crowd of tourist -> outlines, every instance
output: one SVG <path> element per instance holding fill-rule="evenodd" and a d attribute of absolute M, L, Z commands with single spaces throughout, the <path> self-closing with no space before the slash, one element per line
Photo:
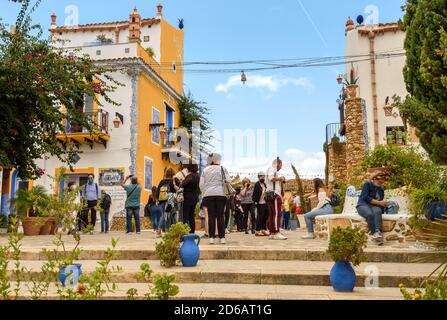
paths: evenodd
<path fill-rule="evenodd" d="M 206 168 L 200 176 L 198 164 L 183 165 L 180 171 L 176 172 L 170 168 L 166 169 L 163 178 L 153 189 L 144 210 L 144 216 L 151 219 L 153 230 L 158 238 L 174 224 L 182 222 L 190 226 L 191 233 L 196 233 L 196 218 L 198 214 L 205 222 L 205 238 L 209 239 L 210 244 L 226 244 L 226 235 L 232 232 L 240 232 L 258 237 L 268 237 L 272 240 L 288 240 L 281 230 L 289 230 L 290 220 L 299 221 L 296 216 L 303 214 L 308 234 L 301 239 L 309 240 L 315 238 L 314 229 L 315 218 L 319 216 L 333 214 L 333 208 L 339 204 L 333 194 L 319 178 L 313 180 L 313 192 L 303 195 L 306 202 L 313 198 L 318 202 L 314 209 L 302 213 L 301 198 L 295 193 L 285 194 L 284 187 L 286 180 L 280 173 L 283 163 L 278 157 L 265 172 L 258 172 L 258 181 L 251 181 L 247 178 L 243 179 L 241 188 L 232 189 L 231 178 L 226 168 L 221 165 L 221 155 L 216 153 L 208 156 Z M 389 204 L 384 199 L 383 184 L 386 180 L 386 174 L 379 171 L 372 174 L 370 180 L 363 186 L 357 209 L 360 215 L 366 219 L 373 239 L 380 242 L 382 238 L 382 215 Z M 82 187 L 81 196 L 86 208 L 77 214 L 78 229 L 93 232 L 95 226 L 97 206 L 100 202 L 101 233 L 109 233 L 109 213 L 111 205 L 111 197 L 94 182 L 94 175 L 89 175 L 87 183 Z M 125 207 L 126 211 L 126 225 L 127 233 L 133 233 L 133 224 L 137 234 L 141 234 L 140 203 L 142 189 L 137 178 L 131 175 L 125 178 L 121 185 L 126 193 Z M 73 183 L 69 183 L 69 189 L 74 189 Z"/>

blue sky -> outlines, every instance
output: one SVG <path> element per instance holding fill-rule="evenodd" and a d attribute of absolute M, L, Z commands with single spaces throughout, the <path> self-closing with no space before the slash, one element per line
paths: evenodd
<path fill-rule="evenodd" d="M 344 32 L 347 16 L 355 17 L 360 14 L 370 16 L 364 10 L 373 4 L 378 10 L 379 22 L 397 21 L 403 14 L 401 8 L 405 0 L 343 0 L 339 1 L 315 0 L 284 0 L 278 1 L 242 0 L 162 0 L 165 19 L 176 25 L 178 17 L 185 19 L 185 61 L 207 61 L 271 59 L 339 56 L 344 54 L 345 40 Z M 321 150 L 325 139 L 325 125 L 337 121 L 339 116 L 336 101 L 339 89 L 335 77 L 344 70 L 342 66 L 305 69 L 293 69 L 247 73 L 248 81 L 245 86 L 231 78 L 239 74 L 185 74 L 185 88 L 191 90 L 197 100 L 206 101 L 212 112 L 211 120 L 215 128 L 223 135 L 223 129 L 278 129 L 277 153 L 289 163 L 295 163 L 303 173 L 322 173 L 324 168 L 324 157 Z M 126 20 L 135 4 L 144 17 L 155 17 L 157 1 L 140 0 L 136 1 L 118 0 L 45 0 L 34 15 L 34 21 L 48 28 L 52 11 L 58 15 L 58 21 L 63 21 L 65 7 L 69 5 L 77 5 L 80 12 L 80 23 Z M 244 172 L 256 172 L 265 167 L 270 159 L 253 159 L 247 158 L 234 161 L 226 161 L 231 171 Z M 10 23 L 15 17 L 18 7 L 5 0 L 0 0 L 0 16 Z"/>

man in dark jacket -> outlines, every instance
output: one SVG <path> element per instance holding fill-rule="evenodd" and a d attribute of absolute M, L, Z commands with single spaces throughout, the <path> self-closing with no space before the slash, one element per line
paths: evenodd
<path fill-rule="evenodd" d="M 265 182 L 266 176 L 264 172 L 259 172 L 258 177 L 259 181 L 255 184 L 253 194 L 253 201 L 256 207 L 257 212 L 256 223 L 256 231 L 255 235 L 259 237 L 264 236 L 269 236 L 269 232 L 267 231 L 268 209 L 267 204 L 265 200 L 265 195 L 267 187 Z"/>
<path fill-rule="evenodd" d="M 382 221 L 382 216 L 388 204 L 384 199 L 384 190 L 382 186 L 386 181 L 386 174 L 382 171 L 376 171 L 371 174 L 371 180 L 365 183 L 362 189 L 357 208 L 359 215 L 366 219 L 370 232 L 373 236 L 374 240 L 381 243 L 383 242 L 382 229 L 383 222 Z"/>

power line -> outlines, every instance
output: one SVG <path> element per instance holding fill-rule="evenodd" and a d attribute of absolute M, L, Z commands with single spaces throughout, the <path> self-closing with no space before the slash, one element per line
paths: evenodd
<path fill-rule="evenodd" d="M 376 54 L 374 57 L 368 56 L 363 57 L 359 56 L 357 58 L 349 59 L 345 59 L 329 58 L 303 62 L 304 63 L 286 64 L 262 63 L 257 63 L 266 65 L 262 67 L 241 67 L 236 69 L 234 68 L 216 68 L 194 69 L 183 68 L 183 72 L 188 73 L 200 73 L 204 74 L 217 73 L 237 73 L 243 70 L 246 72 L 250 72 L 272 70 L 296 68 L 303 68 L 320 67 L 344 65 L 355 63 L 371 61 L 373 59 L 378 60 L 398 58 L 405 56 L 405 52 L 400 53 L 396 53 Z M 166 71 L 172 71 L 172 68 L 160 67 L 154 66 L 154 69 L 161 72 Z"/>

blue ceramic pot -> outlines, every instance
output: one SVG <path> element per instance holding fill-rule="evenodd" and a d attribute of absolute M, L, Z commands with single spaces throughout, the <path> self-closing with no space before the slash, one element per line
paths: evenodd
<path fill-rule="evenodd" d="M 340 261 L 335 263 L 330 273 L 330 278 L 331 284 L 336 292 L 352 292 L 356 284 L 356 275 L 354 270 L 349 262 L 344 261 Z"/>
<path fill-rule="evenodd" d="M 446 203 L 444 202 L 435 202 L 426 205 L 423 210 L 427 218 L 428 218 L 432 221 L 441 220 L 446 218 L 446 210 L 447 212 Z"/>
<path fill-rule="evenodd" d="M 69 286 L 70 287 L 74 287 L 79 284 L 79 279 L 82 274 L 82 270 L 81 269 L 82 265 L 80 264 L 73 264 L 75 265 L 66 266 L 62 266 L 59 275 L 59 279 L 62 284 L 63 287 Z"/>
<path fill-rule="evenodd" d="M 199 251 L 200 237 L 195 234 L 191 234 L 183 237 L 183 244 L 180 250 L 180 256 L 182 263 L 184 267 L 193 267 L 197 266 L 197 264 L 200 258 L 200 249 Z M 197 239 L 197 244 L 196 242 Z"/>

